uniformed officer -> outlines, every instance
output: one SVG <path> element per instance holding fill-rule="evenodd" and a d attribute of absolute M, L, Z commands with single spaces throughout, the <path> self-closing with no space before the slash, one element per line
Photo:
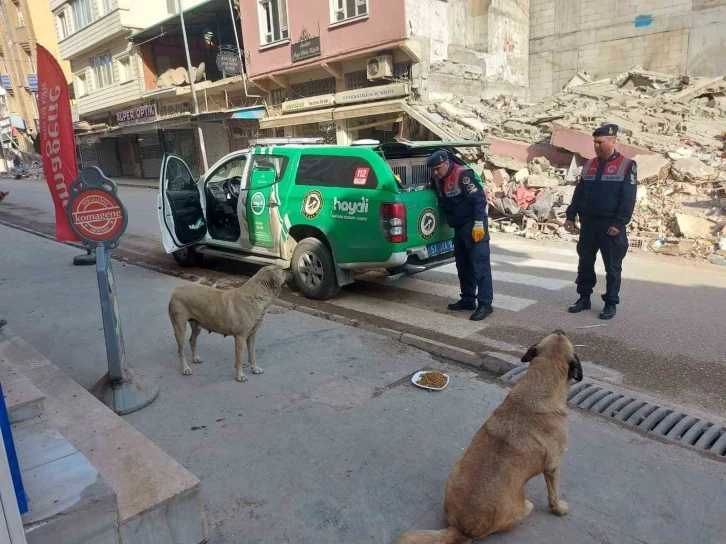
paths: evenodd
<path fill-rule="evenodd" d="M 479 321 L 484 319 L 492 313 L 493 290 L 490 257 L 488 222 L 484 189 L 474 175 L 473 171 L 453 162 L 446 150 L 438 150 L 432 154 L 426 164 L 432 171 L 434 187 L 437 191 L 438 203 L 444 214 L 447 222 L 455 231 L 454 244 L 455 258 L 461 290 L 461 300 L 448 306 L 449 310 L 473 310 L 470 320 Z"/>
<path fill-rule="evenodd" d="M 591 308 L 590 296 L 596 284 L 595 263 L 598 249 L 601 253 L 606 271 L 606 292 L 602 297 L 605 303 L 600 319 L 609 320 L 615 316 L 621 282 L 622 262 L 628 249 L 626 226 L 631 219 L 636 201 L 637 181 L 637 164 L 615 150 L 618 125 L 609 124 L 596 129 L 593 133 L 596 157 L 587 161 L 583 168 L 580 180 L 574 192 L 572 201 L 567 210 L 565 228 L 569 233 L 575 230 L 574 220 L 577 214 L 580 220 L 580 236 L 577 248 L 579 257 L 578 272 L 576 281 L 579 298 L 575 304 L 569 307 L 569 312 L 576 313 Z"/>

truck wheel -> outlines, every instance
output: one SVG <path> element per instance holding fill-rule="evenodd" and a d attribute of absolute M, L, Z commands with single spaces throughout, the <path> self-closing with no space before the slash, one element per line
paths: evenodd
<path fill-rule="evenodd" d="M 204 255 L 196 251 L 191 245 L 171 253 L 173 257 L 178 264 L 183 267 L 195 267 L 201 265 Z"/>
<path fill-rule="evenodd" d="M 315 238 L 306 238 L 297 244 L 292 257 L 292 269 L 295 285 L 299 291 L 309 298 L 319 300 L 326 300 L 333 297 L 339 293 L 340 287 L 337 281 L 334 262 L 331 254 L 327 247 L 319 240 Z"/>

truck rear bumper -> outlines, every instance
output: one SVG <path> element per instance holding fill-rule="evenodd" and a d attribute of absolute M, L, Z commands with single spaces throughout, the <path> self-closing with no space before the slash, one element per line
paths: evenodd
<path fill-rule="evenodd" d="M 402 271 L 388 276 L 387 281 L 393 281 L 405 277 L 410 276 L 424 272 L 455 262 L 453 255 L 449 253 L 436 258 L 425 260 L 421 260 L 415 257 L 409 258 L 407 263 L 403 267 Z"/>

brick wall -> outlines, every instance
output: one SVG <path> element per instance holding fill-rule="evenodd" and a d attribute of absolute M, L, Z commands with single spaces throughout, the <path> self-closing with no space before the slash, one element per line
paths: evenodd
<path fill-rule="evenodd" d="M 677 74 L 690 73 L 694 75 L 721 75 L 726 64 L 726 55 L 703 55 L 703 50 L 722 51 L 726 41 L 726 0 L 531 0 L 530 21 L 530 71 L 529 98 L 538 100 L 557 92 L 578 72 L 586 71 L 594 80 L 614 76 L 637 64 L 648 70 Z"/>

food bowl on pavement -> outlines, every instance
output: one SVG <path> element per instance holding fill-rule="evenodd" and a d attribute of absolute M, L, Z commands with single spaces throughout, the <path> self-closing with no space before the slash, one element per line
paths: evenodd
<path fill-rule="evenodd" d="M 444 389 L 449 383 L 449 376 L 444 373 L 436 371 L 424 371 L 415 372 L 412 378 L 412 382 L 415 386 L 432 391 L 439 391 Z"/>

